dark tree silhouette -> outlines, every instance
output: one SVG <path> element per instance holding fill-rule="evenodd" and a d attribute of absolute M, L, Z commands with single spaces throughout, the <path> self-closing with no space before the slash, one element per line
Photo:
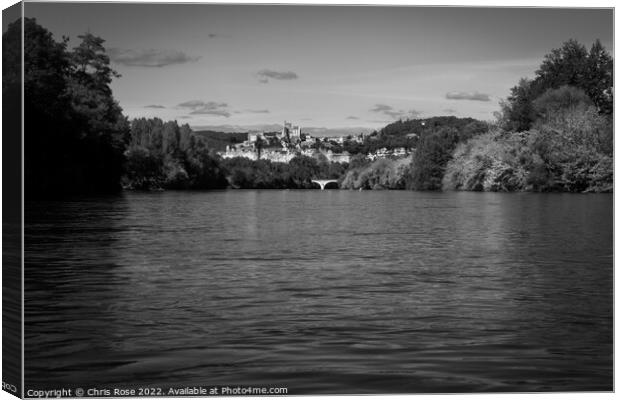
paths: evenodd
<path fill-rule="evenodd" d="M 36 19 L 24 18 L 24 45 L 25 181 L 26 191 L 29 198 L 91 192 L 111 192 L 119 189 L 124 147 L 124 138 L 127 133 L 128 125 L 120 107 L 113 97 L 109 84 L 117 74 L 109 67 L 109 60 L 102 45 L 103 40 L 90 34 L 82 36 L 82 44 L 72 52 L 67 51 L 67 37 L 57 43 L 49 31 L 37 24 Z M 17 20 L 9 26 L 3 37 L 3 43 L 9 51 L 4 51 L 5 65 L 21 65 L 15 58 L 20 56 L 19 41 L 22 20 Z M 2 86 L 14 86 L 17 75 L 8 73 Z"/>

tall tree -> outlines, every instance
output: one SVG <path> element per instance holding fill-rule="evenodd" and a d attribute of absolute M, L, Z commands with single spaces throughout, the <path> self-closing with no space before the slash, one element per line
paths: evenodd
<path fill-rule="evenodd" d="M 88 176 L 80 186 L 89 191 L 103 190 L 108 191 L 120 188 L 120 178 L 122 173 L 123 155 L 129 129 L 129 124 L 118 103 L 114 98 L 110 86 L 113 78 L 121 76 L 110 67 L 110 61 L 103 46 L 104 40 L 89 33 L 77 37 L 83 40 L 69 55 L 71 62 L 71 72 L 68 78 L 68 89 L 74 114 L 75 128 L 80 134 L 80 158 L 78 162 L 84 165 Z"/>
<path fill-rule="evenodd" d="M 521 131 L 530 129 L 535 117 L 532 113 L 532 104 L 537 98 L 550 89 L 556 89 L 567 85 L 582 89 L 590 98 L 597 108 L 598 112 L 604 115 L 611 115 L 613 111 L 613 59 L 598 40 L 594 42 L 590 51 L 584 46 L 572 38 L 564 43 L 560 48 L 554 49 L 546 55 L 540 67 L 536 72 L 536 76 L 531 82 L 523 79 L 511 90 L 511 94 L 502 105 L 502 121 L 507 129 Z"/>
<path fill-rule="evenodd" d="M 24 37 L 23 47 L 24 55 L 24 106 L 25 122 L 24 126 L 25 158 L 25 187 L 27 195 L 49 193 L 57 190 L 62 191 L 64 185 L 56 179 L 64 172 L 67 158 L 63 153 L 66 149 L 65 144 L 71 135 L 70 124 L 70 104 L 66 89 L 70 63 L 66 51 L 66 39 L 56 43 L 49 31 L 37 24 L 36 20 L 32 18 L 23 19 Z M 9 25 L 7 30 L 3 35 L 3 58 L 4 66 L 12 66 L 17 69 L 21 66 L 21 48 L 22 20 L 18 19 Z M 3 87 L 20 86 L 20 71 L 16 70 L 3 78 Z"/>
<path fill-rule="evenodd" d="M 535 98 L 533 84 L 531 80 L 524 78 L 519 81 L 518 85 L 511 89 L 511 93 L 506 102 L 501 103 L 503 124 L 505 129 L 513 131 L 523 131 L 529 129 L 535 118 L 534 110 L 531 102 Z"/>
<path fill-rule="evenodd" d="M 110 95 L 112 93 L 109 86 L 113 78 L 118 78 L 122 76 L 110 67 L 110 60 L 106 53 L 103 44 L 106 41 L 88 32 L 77 37 L 82 40 L 79 46 L 74 49 L 71 55 L 73 74 L 74 79 L 85 85 L 93 87 Z"/>
<path fill-rule="evenodd" d="M 82 35 L 82 43 L 72 52 L 67 51 L 67 37 L 57 43 L 49 31 L 39 25 L 35 19 L 24 18 L 24 50 L 25 166 L 26 171 L 25 182 L 29 197 L 101 191 L 108 192 L 119 188 L 126 134 L 128 125 L 120 107 L 113 97 L 109 84 L 117 74 L 109 67 L 109 60 L 102 45 L 103 40 L 90 34 Z M 3 43 L 13 50 L 21 34 L 22 20 L 11 23 L 3 37 Z M 5 62 L 12 63 L 10 57 L 17 57 L 18 51 L 11 51 L 4 54 Z M 6 85 L 10 85 L 13 78 L 9 75 Z"/>
<path fill-rule="evenodd" d="M 602 114 L 609 115 L 613 115 L 613 60 L 611 56 L 602 45 L 598 38 L 592 46 L 588 58 L 587 66 L 584 78 L 586 83 L 584 88 L 589 96 Z"/>
<path fill-rule="evenodd" d="M 442 186 L 442 180 L 446 166 L 458 141 L 458 132 L 455 128 L 447 127 L 442 127 L 440 130 L 432 134 L 424 136 L 420 141 L 412 162 L 411 169 L 411 176 L 408 178 L 407 187 L 414 190 L 440 190 Z"/>
<path fill-rule="evenodd" d="M 586 48 L 574 39 L 570 39 L 557 49 L 553 49 L 550 53 L 546 55 L 540 67 L 536 72 L 536 77 L 534 85 L 536 89 L 536 95 L 539 95 L 546 90 L 550 88 L 556 88 L 565 85 L 580 87 L 586 85 L 585 77 L 588 66 L 588 52 Z"/>

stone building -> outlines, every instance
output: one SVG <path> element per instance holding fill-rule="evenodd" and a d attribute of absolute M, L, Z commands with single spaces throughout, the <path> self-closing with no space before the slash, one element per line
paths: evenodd
<path fill-rule="evenodd" d="M 286 139 L 290 143 L 296 143 L 301 141 L 301 130 L 300 126 L 293 125 L 290 122 L 284 121 L 284 125 L 282 131 L 282 138 Z"/>

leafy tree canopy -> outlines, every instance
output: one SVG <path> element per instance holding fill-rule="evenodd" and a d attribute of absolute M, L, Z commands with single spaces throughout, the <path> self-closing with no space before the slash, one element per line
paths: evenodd
<path fill-rule="evenodd" d="M 30 196 L 49 196 L 98 191 L 112 191 L 118 189 L 122 170 L 124 143 L 129 125 L 113 95 L 109 85 L 113 78 L 119 76 L 110 68 L 103 44 L 103 40 L 89 33 L 81 36 L 82 43 L 72 51 L 67 50 L 68 37 L 57 42 L 48 30 L 38 24 L 35 18 L 25 18 L 23 22 L 24 32 L 24 111 L 26 116 L 25 133 L 26 190 Z M 21 37 L 22 19 L 11 23 L 3 36 L 3 44 L 8 51 L 3 52 L 3 62 L 11 66 L 3 76 L 3 88 L 20 84 L 20 74 L 13 69 L 21 67 Z"/>
<path fill-rule="evenodd" d="M 554 49 L 545 57 L 533 80 L 522 79 L 519 84 L 511 89 L 511 93 L 507 100 L 501 104 L 502 110 L 501 121 L 507 130 L 523 131 L 529 129 L 536 118 L 533 108 L 533 102 L 549 89 L 556 89 L 566 85 L 578 88 L 585 92 L 601 115 L 609 115 L 613 114 L 613 59 L 598 39 L 594 42 L 590 50 L 572 38 L 564 43 L 560 48 Z"/>

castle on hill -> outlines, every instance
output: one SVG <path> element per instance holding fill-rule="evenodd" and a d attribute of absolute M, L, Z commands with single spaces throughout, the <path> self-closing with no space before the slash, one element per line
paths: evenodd
<path fill-rule="evenodd" d="M 301 128 L 300 126 L 293 126 L 290 122 L 284 121 L 282 132 L 280 136 L 281 138 L 286 140 L 290 143 L 296 143 L 302 141 Z"/>
<path fill-rule="evenodd" d="M 317 148 L 316 144 L 319 139 L 303 133 L 300 126 L 284 121 L 283 127 L 281 132 L 271 133 L 256 131 L 248 133 L 248 139 L 242 143 L 226 146 L 226 151 L 218 154 L 224 158 L 244 157 L 253 160 L 264 159 L 276 162 L 283 162 L 287 163 L 293 158 L 298 155 L 315 156 L 322 153 L 329 161 L 340 162 L 349 162 L 350 156 L 348 152 L 340 153 L 334 153 L 330 150 L 327 151 Z"/>

